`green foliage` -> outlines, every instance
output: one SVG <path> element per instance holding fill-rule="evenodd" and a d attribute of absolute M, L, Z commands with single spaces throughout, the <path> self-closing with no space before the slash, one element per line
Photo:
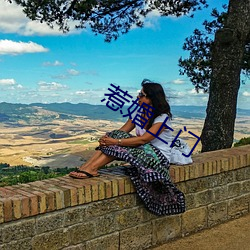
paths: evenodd
<path fill-rule="evenodd" d="M 105 35 L 105 41 L 109 42 L 113 39 L 117 39 L 120 35 L 128 32 L 134 24 L 135 26 L 142 27 L 143 25 L 143 19 L 152 11 L 156 10 L 163 16 L 182 16 L 207 6 L 207 0 L 185 0 L 181 1 L 177 0 L 160 1 L 142 0 L 125 0 L 121 1 L 115 0 L 105 0 L 101 1 L 97 0 L 74 0 L 70 1 L 60 0 L 48 0 L 44 1 L 30 0 L 7 0 L 10 2 L 14 2 L 23 7 L 24 13 L 32 20 L 38 20 L 47 23 L 52 29 L 56 23 L 63 32 L 69 32 L 69 21 L 75 21 L 77 28 L 82 29 L 89 26 L 95 34 L 101 34 Z"/>
<path fill-rule="evenodd" d="M 63 176 L 67 174 L 72 171 L 76 170 L 76 168 L 66 168 L 68 167 L 62 168 L 52 169 L 49 167 L 32 167 L 22 166 L 24 165 L 11 167 L 10 168 L 9 164 L 4 163 L 0 163 L 0 186 L 3 186 L 12 185 L 31 182 L 39 180 L 47 179 L 52 178 Z"/>
<path fill-rule="evenodd" d="M 246 145 L 250 144 L 250 137 L 245 137 L 241 139 L 236 143 L 235 142 L 234 147 L 237 147 Z"/>
<path fill-rule="evenodd" d="M 225 4 L 223 7 L 225 11 L 220 13 L 214 8 L 211 14 L 213 21 L 208 21 L 206 20 L 203 22 L 204 30 L 195 29 L 193 33 L 190 37 L 186 38 L 183 47 L 184 51 L 189 51 L 189 58 L 185 59 L 181 58 L 179 59 L 180 73 L 182 75 L 186 74 L 190 79 L 194 86 L 197 91 L 202 90 L 205 92 L 209 91 L 212 69 L 212 65 L 211 61 L 212 57 L 212 50 L 214 42 L 214 37 L 216 32 L 224 27 L 225 23 L 227 19 L 227 7 Z M 250 74 L 250 36 L 245 46 L 245 52 L 243 60 L 241 69 L 243 74 L 248 78 Z"/>

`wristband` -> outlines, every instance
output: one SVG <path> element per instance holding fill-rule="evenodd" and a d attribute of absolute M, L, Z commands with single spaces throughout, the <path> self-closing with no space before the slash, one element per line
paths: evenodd
<path fill-rule="evenodd" d="M 118 139 L 118 145 L 121 145 L 121 139 Z"/>

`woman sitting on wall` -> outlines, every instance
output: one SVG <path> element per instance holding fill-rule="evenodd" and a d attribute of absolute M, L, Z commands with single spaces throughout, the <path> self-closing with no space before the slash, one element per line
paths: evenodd
<path fill-rule="evenodd" d="M 185 211 L 185 202 L 183 193 L 177 189 L 171 181 L 169 174 L 171 155 L 177 156 L 177 158 L 183 159 L 183 164 L 192 162 L 190 157 L 186 158 L 174 147 L 170 147 L 173 138 L 172 135 L 171 121 L 172 115 L 163 89 L 160 84 L 144 80 L 142 83 L 142 87 L 141 91 L 138 95 L 138 103 L 140 107 L 138 111 L 133 113 L 131 118 L 119 129 L 108 133 L 99 140 L 99 146 L 92 157 L 76 171 L 70 173 L 69 176 L 81 179 L 95 177 L 99 176 L 98 169 L 114 160 L 120 160 L 128 162 L 131 166 L 127 170 L 140 198 L 144 201 L 146 207 L 152 212 L 159 215 L 177 214 Z M 136 131 L 136 136 L 129 134 L 135 127 Z"/>

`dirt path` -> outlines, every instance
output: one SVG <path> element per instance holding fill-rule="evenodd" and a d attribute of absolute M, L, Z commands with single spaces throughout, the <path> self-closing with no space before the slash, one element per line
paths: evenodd
<path fill-rule="evenodd" d="M 184 238 L 179 239 L 156 248 L 152 248 L 152 250 L 250 250 L 250 214 L 245 216 L 228 222 L 192 235 Z"/>

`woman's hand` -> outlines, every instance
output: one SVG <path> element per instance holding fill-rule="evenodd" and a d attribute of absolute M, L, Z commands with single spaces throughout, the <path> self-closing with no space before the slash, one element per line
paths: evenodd
<path fill-rule="evenodd" d="M 107 135 L 104 136 L 99 139 L 99 145 L 102 147 L 108 146 L 115 145 L 117 144 L 118 140 L 107 136 Z"/>

